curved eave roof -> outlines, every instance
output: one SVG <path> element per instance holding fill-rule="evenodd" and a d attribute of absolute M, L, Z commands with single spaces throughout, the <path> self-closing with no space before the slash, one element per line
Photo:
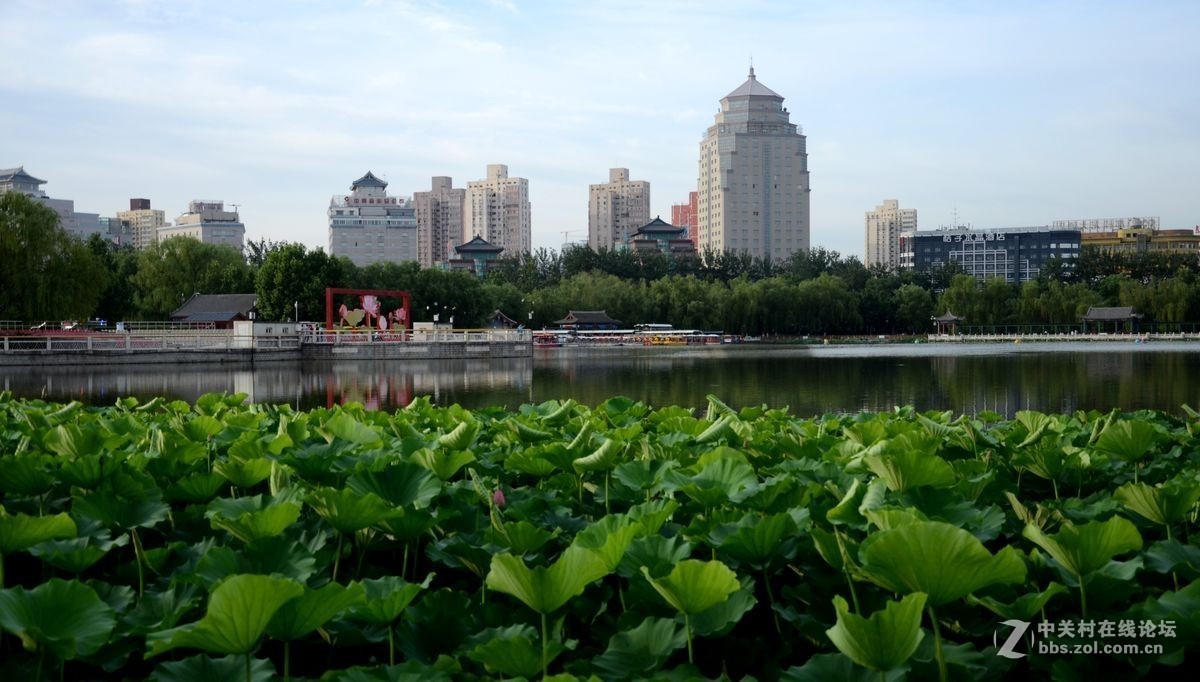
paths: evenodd
<path fill-rule="evenodd" d="M 369 170 L 365 175 L 353 182 L 351 186 L 352 190 L 357 189 L 360 187 L 371 187 L 386 188 L 388 183 L 375 176 Z"/>

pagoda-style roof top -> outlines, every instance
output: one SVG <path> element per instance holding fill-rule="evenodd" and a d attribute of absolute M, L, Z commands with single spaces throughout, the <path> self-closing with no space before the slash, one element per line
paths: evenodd
<path fill-rule="evenodd" d="M 38 184 L 46 184 L 47 181 L 39 179 L 30 175 L 24 170 L 23 166 L 6 169 L 0 169 L 0 182 L 7 182 L 17 180 L 21 180 Z"/>
<path fill-rule="evenodd" d="M 1104 307 L 1090 306 L 1086 314 L 1081 319 L 1085 321 L 1125 321 L 1143 317 L 1143 315 L 1136 313 L 1133 307 Z"/>
<path fill-rule="evenodd" d="M 170 314 L 171 321 L 196 322 L 226 322 L 238 319 L 247 319 L 251 310 L 255 308 L 257 301 L 257 294 L 233 294 L 211 295 L 195 294 L 181 306 Z"/>
<path fill-rule="evenodd" d="M 503 251 L 504 247 L 494 245 L 484 239 L 477 234 L 472 240 L 462 245 L 454 247 L 456 253 L 460 254 L 465 253 L 499 253 Z"/>
<path fill-rule="evenodd" d="M 605 311 L 582 311 L 570 310 L 565 318 L 555 321 L 554 324 L 562 326 L 573 325 L 610 325 L 614 327 L 619 326 L 620 322 L 609 317 Z"/>
<path fill-rule="evenodd" d="M 488 318 L 489 325 L 493 328 L 499 327 L 512 328 L 519 326 L 519 323 L 503 313 L 500 309 L 496 309 Z"/>
<path fill-rule="evenodd" d="M 783 100 L 783 97 L 769 88 L 757 81 L 753 67 L 750 67 L 748 78 L 743 84 L 733 91 L 726 95 L 725 99 L 740 97 L 759 96 L 768 97 Z"/>
<path fill-rule="evenodd" d="M 378 178 L 369 170 L 365 175 L 354 181 L 351 186 L 351 191 L 362 187 L 386 188 L 388 184 L 387 182 Z"/>
<path fill-rule="evenodd" d="M 956 322 L 965 320 L 965 318 L 956 315 L 949 311 L 945 312 L 947 313 L 931 318 L 934 322 L 947 323 Z"/>
<path fill-rule="evenodd" d="M 635 232 L 635 236 L 642 235 L 662 235 L 665 233 L 678 233 L 686 231 L 687 227 L 679 227 L 663 221 L 658 215 L 654 220 L 641 227 Z"/>

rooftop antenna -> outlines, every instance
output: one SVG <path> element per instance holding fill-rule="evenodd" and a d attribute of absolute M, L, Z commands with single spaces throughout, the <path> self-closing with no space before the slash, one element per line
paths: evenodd
<path fill-rule="evenodd" d="M 234 203 L 229 204 L 233 207 L 235 213 L 237 213 L 238 212 L 241 205 L 242 204 Z"/>

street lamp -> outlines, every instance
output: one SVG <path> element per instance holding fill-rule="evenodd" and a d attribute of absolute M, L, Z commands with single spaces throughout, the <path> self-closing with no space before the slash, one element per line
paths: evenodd
<path fill-rule="evenodd" d="M 297 324 L 299 320 L 298 309 L 298 301 L 294 301 L 295 321 Z"/>

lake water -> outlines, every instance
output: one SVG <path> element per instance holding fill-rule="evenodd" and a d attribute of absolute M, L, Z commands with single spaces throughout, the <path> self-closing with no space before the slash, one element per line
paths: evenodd
<path fill-rule="evenodd" d="M 438 403 L 474 407 L 501 405 L 513 408 L 523 403 L 570 397 L 592 406 L 613 395 L 623 395 L 655 405 L 703 406 L 710 392 L 734 406 L 766 404 L 806 416 L 829 411 L 891 410 L 896 405 L 912 404 L 921 409 L 947 409 L 971 413 L 989 409 L 1009 416 L 1022 409 L 1067 412 L 1077 409 L 1160 409 L 1178 412 L 1180 404 L 1200 405 L 1200 343 L 1106 343 L 940 344 L 798 347 L 757 346 L 676 348 L 537 349 L 533 358 L 500 360 L 388 361 L 341 361 L 314 363 L 272 363 L 255 366 L 211 365 L 13 368 L 0 366 L 0 388 L 20 396 L 110 404 L 119 396 L 133 395 L 146 399 L 159 395 L 190 400 L 206 392 L 244 392 L 258 402 L 288 403 L 303 409 L 357 400 L 373 408 L 393 410 L 424 394 Z"/>

